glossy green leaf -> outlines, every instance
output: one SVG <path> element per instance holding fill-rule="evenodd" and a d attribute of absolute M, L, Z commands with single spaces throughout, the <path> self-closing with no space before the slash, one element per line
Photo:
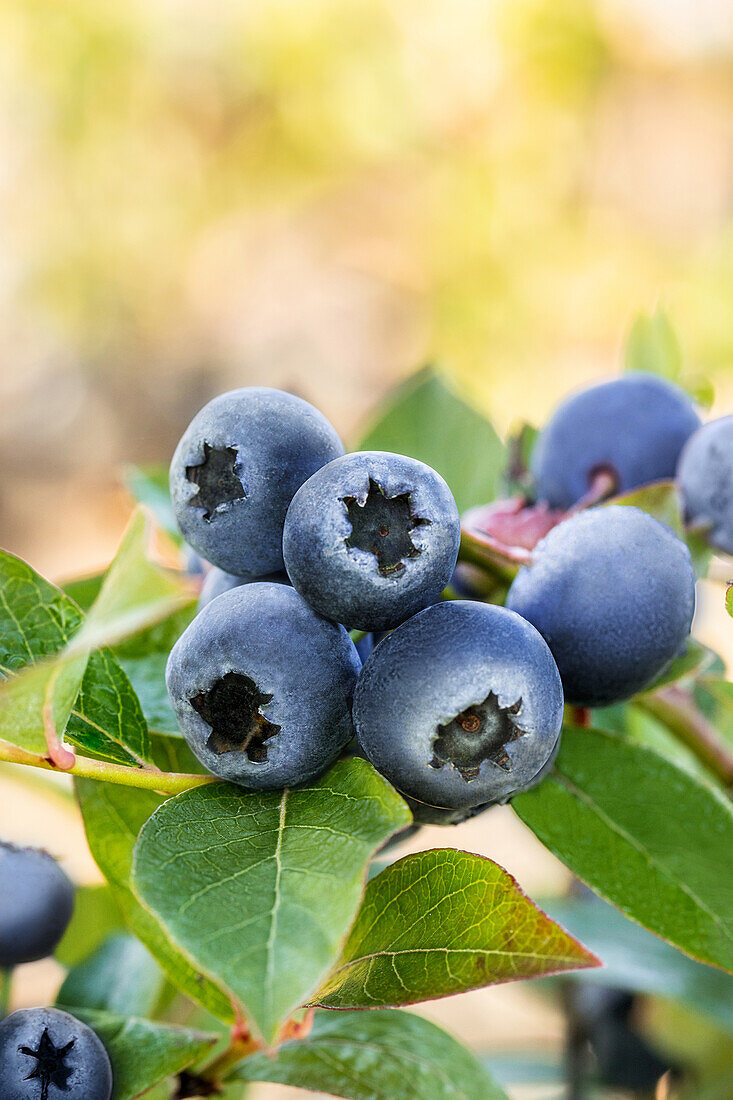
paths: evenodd
<path fill-rule="evenodd" d="M 527 978 L 597 964 L 595 958 L 540 911 L 505 870 L 487 858 L 451 849 L 436 849 L 409 855 L 390 866 L 369 882 L 360 912 L 336 967 L 313 1000 L 332 1009 L 397 1006 L 449 995 L 505 981 Z"/>
<path fill-rule="evenodd" d="M 55 952 L 55 956 L 62 965 L 68 968 L 74 967 L 90 956 L 107 938 L 111 933 L 121 931 L 124 926 L 122 914 L 110 887 L 106 884 L 81 886 L 76 889 L 74 909 L 71 921 Z"/>
<path fill-rule="evenodd" d="M 507 1100 L 506 1095 L 470 1051 L 433 1024 L 413 1014 L 391 1010 L 378 1010 L 367 1013 L 317 1013 L 311 1034 L 303 1041 L 285 1043 L 274 1056 L 259 1053 L 243 1062 L 236 1073 L 239 1078 L 250 1081 L 274 1082 L 354 1100 L 490 1100 Z"/>
<path fill-rule="evenodd" d="M 150 760 L 150 748 L 147 723 L 137 696 L 125 672 L 109 651 L 102 650 L 90 656 L 78 696 L 71 711 L 65 733 L 65 738 L 88 754 L 114 762 L 133 766 Z"/>
<path fill-rule="evenodd" d="M 82 621 L 80 609 L 59 588 L 44 579 L 24 561 L 5 552 L 0 553 L 0 674 L 7 676 L 58 652 L 78 629 Z"/>
<path fill-rule="evenodd" d="M 105 1047 L 112 1063 L 114 1082 L 112 1100 L 131 1100 L 142 1095 L 159 1082 L 200 1061 L 215 1046 L 218 1036 L 168 1024 L 154 1023 L 146 1019 L 125 1017 L 103 1012 L 82 1010 L 74 1013 L 95 1031 Z"/>
<path fill-rule="evenodd" d="M 130 465 L 125 470 L 124 479 L 127 489 L 136 500 L 150 510 L 163 530 L 178 542 L 182 540 L 175 518 L 170 498 L 169 487 L 169 467 L 162 464 L 151 464 L 142 467 Z"/>
<path fill-rule="evenodd" d="M 601 960 L 603 968 L 578 975 L 579 980 L 615 986 L 637 993 L 657 995 L 680 1001 L 697 1012 L 709 1017 L 729 1032 L 733 1032 L 733 977 L 717 969 L 695 961 L 627 918 L 615 908 L 596 897 L 589 897 L 542 900 L 543 907 L 551 916 L 585 943 Z"/>
<path fill-rule="evenodd" d="M 439 373 L 427 367 L 416 374 L 389 396 L 361 441 L 358 449 L 394 451 L 423 461 L 439 472 L 450 486 L 460 511 L 493 500 L 498 492 L 505 462 L 504 446 L 489 421 L 454 392 Z"/>
<path fill-rule="evenodd" d="M 220 1019 L 232 1023 L 234 1015 L 230 999 L 215 982 L 202 974 L 171 942 L 155 916 L 142 906 L 132 890 L 130 882 L 134 844 L 143 825 L 164 800 L 152 792 L 88 780 L 77 780 L 75 784 L 91 853 L 107 880 L 128 926 L 154 956 L 173 984 Z"/>
<path fill-rule="evenodd" d="M 126 675 L 113 656 L 102 647 L 152 625 L 191 605 L 190 593 L 177 577 L 150 563 L 146 556 L 146 523 L 141 513 L 134 516 L 86 620 L 72 600 L 18 559 L 4 554 L 0 560 L 3 601 L 0 616 L 0 670 L 9 676 L 0 687 L 0 737 L 35 752 L 46 752 L 48 728 L 89 754 L 117 763 L 135 765 L 148 759 L 147 725 L 140 704 Z"/>
<path fill-rule="evenodd" d="M 140 941 L 128 934 L 116 934 L 109 937 L 87 958 L 68 973 L 57 995 L 57 1005 L 72 1009 L 82 1008 L 107 1011 L 120 1015 L 152 1015 L 159 1002 L 165 985 L 164 975 L 152 956 Z"/>
<path fill-rule="evenodd" d="M 303 787 L 283 792 L 245 792 L 225 783 L 187 791 L 163 804 L 144 827 L 135 851 L 134 880 L 136 892 L 160 920 L 174 944 L 230 990 L 267 1043 L 274 1042 L 281 1024 L 314 990 L 338 956 L 344 937 L 358 909 L 369 858 L 384 839 L 411 820 L 406 805 L 365 761 L 354 759 L 337 763 L 324 777 Z"/>
<path fill-rule="evenodd" d="M 733 968 L 733 807 L 719 791 L 652 752 L 600 731 L 566 729 L 553 771 L 537 788 L 516 797 L 511 804 L 525 823 L 577 876 L 635 920 L 694 957 L 729 970 Z"/>
<path fill-rule="evenodd" d="M 10 677 L 0 685 L 0 737 L 34 752 L 46 752 L 43 708 L 51 698 L 56 729 L 64 730 L 67 740 L 89 754 L 118 763 L 134 765 L 147 756 L 147 729 L 139 703 L 122 669 L 107 652 L 79 656 L 72 661 L 55 665 L 51 659 L 68 645 L 83 621 L 80 610 L 67 595 L 38 575 L 30 566 L 9 554 L 0 554 L 0 586 L 3 596 L 0 606 L 0 671 Z"/>

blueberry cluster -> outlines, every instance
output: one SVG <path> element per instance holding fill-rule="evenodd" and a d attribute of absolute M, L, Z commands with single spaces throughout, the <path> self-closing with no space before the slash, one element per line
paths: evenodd
<path fill-rule="evenodd" d="M 347 454 L 329 423 L 305 401 L 272 389 L 240 389 L 216 398 L 195 417 L 178 446 L 171 467 L 171 491 L 178 523 L 189 544 L 210 563 L 197 616 L 172 649 L 167 668 L 167 687 L 184 736 L 207 770 L 250 789 L 277 789 L 308 782 L 346 751 L 364 755 L 408 800 L 416 822 L 454 823 L 535 784 L 550 766 L 558 745 L 565 703 L 596 708 L 624 700 L 650 685 L 684 648 L 694 612 L 695 579 L 688 548 L 668 528 L 636 507 L 604 504 L 604 498 L 674 474 L 679 461 L 681 490 L 690 521 L 712 528 L 720 546 L 733 537 L 728 495 L 733 499 L 733 466 L 723 478 L 719 434 L 733 438 L 733 418 L 703 428 L 687 395 L 664 379 L 631 373 L 573 396 L 559 408 L 537 440 L 532 463 L 536 492 L 535 512 L 517 517 L 515 505 L 494 508 L 504 524 L 522 523 L 522 542 L 530 550 L 501 606 L 484 602 L 466 563 L 457 564 L 461 536 L 460 519 L 450 489 L 435 469 L 404 455 L 372 451 Z M 709 464 L 717 463 L 718 496 L 705 495 Z"/>
<path fill-rule="evenodd" d="M 48 1100 L 62 1094 L 70 1100 L 110 1100 L 112 1093 L 112 1071 L 109 1058 L 100 1040 L 90 1028 L 67 1013 L 54 1008 L 34 1008 L 16 1011 L 0 1023 L 0 1100 Z M 54 951 L 69 924 L 74 907 L 74 887 L 54 859 L 44 851 L 0 842 L 0 968 L 5 969 L 44 958 Z"/>

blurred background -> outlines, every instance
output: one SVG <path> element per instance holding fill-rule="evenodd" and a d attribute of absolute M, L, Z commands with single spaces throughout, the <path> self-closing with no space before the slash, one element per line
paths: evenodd
<path fill-rule="evenodd" d="M 566 390 L 619 369 L 624 336 L 635 312 L 665 305 L 681 335 L 687 369 L 714 382 L 717 414 L 733 409 L 733 7 L 728 0 L 124 0 L 0 0 L 0 527 L 3 545 L 54 579 L 94 570 L 109 561 L 131 508 L 119 475 L 125 462 L 166 461 L 193 413 L 215 393 L 241 384 L 288 387 L 316 404 L 352 442 L 374 405 L 396 381 L 427 361 L 437 362 L 504 433 L 518 419 L 540 423 Z M 564 1030 L 559 1010 L 524 987 L 508 987 L 426 1006 L 423 1011 L 483 1049 L 519 1044 L 555 1050 Z M 497 810 L 449 835 L 427 829 L 418 846 L 453 843 L 497 858 L 534 895 L 563 888 L 564 872 L 507 810 Z M 56 805 L 7 780 L 0 787 L 2 832 L 55 847 L 81 882 L 96 877 L 73 809 L 61 794 Z M 50 996 L 53 963 L 30 967 L 18 994 L 25 1004 Z M 713 614 L 697 626 L 704 641 L 726 650 Z M 557 1096 L 540 1085 L 512 1097 Z M 257 1096 L 291 1095 L 266 1088 Z"/>

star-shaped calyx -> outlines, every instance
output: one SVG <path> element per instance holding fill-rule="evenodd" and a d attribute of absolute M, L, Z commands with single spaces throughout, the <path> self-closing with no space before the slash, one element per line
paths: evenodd
<path fill-rule="evenodd" d="M 351 527 L 351 533 L 345 540 L 346 546 L 372 553 L 377 558 L 379 574 L 385 576 L 404 571 L 406 560 L 418 556 L 421 551 L 412 541 L 411 534 L 417 527 L 429 524 L 430 520 L 414 515 L 411 508 L 409 492 L 388 497 L 379 484 L 370 478 L 368 494 L 362 505 L 353 495 L 342 498 Z"/>
<path fill-rule="evenodd" d="M 250 761 L 259 763 L 267 761 L 268 748 L 265 743 L 279 732 L 280 726 L 269 722 L 260 712 L 260 707 L 270 702 L 274 696 L 261 692 L 253 680 L 245 674 L 231 671 L 215 682 L 210 690 L 197 694 L 188 701 L 211 729 L 211 733 L 207 741 L 207 747 L 217 755 L 237 751 L 245 753 Z"/>
<path fill-rule="evenodd" d="M 459 771 L 464 780 L 471 781 L 478 777 L 481 763 L 488 760 L 508 773 L 512 770 L 513 764 L 506 745 L 519 739 L 525 733 L 516 724 L 514 720 L 521 707 L 521 699 L 511 706 L 504 708 L 499 705 L 497 696 L 491 691 L 484 700 L 465 709 L 444 725 L 439 725 L 433 745 L 433 757 L 429 766 L 438 769 L 447 764 Z"/>
<path fill-rule="evenodd" d="M 37 1050 L 24 1046 L 19 1047 L 19 1052 L 37 1061 L 35 1065 L 24 1080 L 38 1080 L 41 1085 L 40 1100 L 48 1100 L 50 1086 L 53 1085 L 62 1091 L 66 1091 L 69 1078 L 73 1072 L 73 1068 L 66 1064 L 67 1056 L 75 1044 L 75 1039 L 70 1040 L 64 1047 L 57 1047 L 49 1036 L 48 1028 L 44 1028 Z"/>
<path fill-rule="evenodd" d="M 237 450 L 230 447 L 214 448 L 204 441 L 203 446 L 204 459 L 200 464 L 186 467 L 186 478 L 198 487 L 190 502 L 192 506 L 204 510 L 204 519 L 209 522 L 217 508 L 224 504 L 239 499 L 245 499 L 246 495 L 241 481 L 236 472 Z"/>

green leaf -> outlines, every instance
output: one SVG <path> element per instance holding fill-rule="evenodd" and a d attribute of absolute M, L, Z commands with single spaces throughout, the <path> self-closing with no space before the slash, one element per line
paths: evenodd
<path fill-rule="evenodd" d="M 153 1023 L 145 1019 L 124 1017 L 104 1012 L 82 1010 L 74 1013 L 95 1031 L 108 1052 L 112 1066 L 114 1082 L 112 1100 L 131 1100 L 142 1095 L 159 1082 L 180 1072 L 187 1067 L 200 1061 L 216 1043 L 218 1036 L 168 1024 Z"/>
<path fill-rule="evenodd" d="M 169 486 L 169 468 L 162 464 L 151 464 L 142 467 L 131 465 L 127 467 L 124 473 L 124 480 L 126 487 L 135 500 L 149 509 L 163 530 L 177 542 L 182 541 L 170 499 Z"/>
<path fill-rule="evenodd" d="M 0 738 L 35 752 L 46 753 L 49 738 L 58 738 L 65 730 L 67 739 L 90 754 L 115 763 L 134 765 L 148 759 L 147 727 L 143 712 L 127 677 L 112 655 L 100 648 L 171 616 L 191 604 L 190 592 L 179 579 L 149 562 L 146 556 L 146 522 L 141 512 L 134 516 L 86 620 L 70 598 L 37 575 L 29 566 L 8 554 L 0 557 L 0 578 L 4 592 L 0 620 L 0 671 L 9 677 L 0 687 Z"/>
<path fill-rule="evenodd" d="M 44 579 L 22 560 L 5 552 L 0 552 L 0 657 L 0 673 L 6 676 L 57 652 L 69 639 L 80 626 L 82 618 L 79 608 L 57 587 Z"/>
<path fill-rule="evenodd" d="M 102 650 L 90 656 L 78 696 L 71 711 L 65 732 L 65 738 L 87 753 L 112 762 L 134 766 L 150 759 L 150 747 L 147 724 L 138 698 L 125 672 L 109 651 Z"/>
<path fill-rule="evenodd" d="M 35 752 L 46 752 L 43 709 L 51 686 L 53 690 L 55 724 L 73 744 L 101 758 L 124 764 L 135 764 L 147 756 L 147 731 L 140 707 L 123 672 L 108 653 L 94 654 L 87 664 L 85 657 L 80 657 L 64 666 L 56 666 L 48 659 L 66 647 L 82 623 L 82 615 L 73 601 L 58 588 L 45 580 L 23 561 L 8 554 L 0 553 L 0 588 L 3 594 L 0 610 L 0 672 L 11 677 L 0 686 L 0 738 Z M 63 672 L 60 682 L 51 683 L 61 668 Z"/>
<path fill-rule="evenodd" d="M 72 579 L 66 582 L 62 586 L 65 593 L 71 599 L 85 612 L 89 610 L 99 594 L 105 574 L 102 572 L 91 575 Z"/>
<path fill-rule="evenodd" d="M 135 938 L 126 934 L 117 934 L 109 937 L 87 958 L 68 973 L 57 995 L 57 1005 L 71 1009 L 80 1008 L 109 1011 L 121 1015 L 152 1015 L 160 1000 L 165 986 L 164 975 L 147 949 Z"/>
<path fill-rule="evenodd" d="M 92 650 L 113 645 L 167 618 L 191 602 L 194 594 L 180 576 L 151 562 L 148 555 L 149 525 L 144 513 L 139 510 L 133 514 L 114 559 L 106 573 L 97 598 L 91 607 L 80 631 L 73 637 L 72 651 L 87 649 Z"/>
<path fill-rule="evenodd" d="M 184 739 L 180 734 L 166 734 L 155 731 L 150 734 L 152 760 L 161 771 L 189 774 L 209 774 L 207 770 L 195 756 Z"/>
<path fill-rule="evenodd" d="M 703 674 L 717 660 L 717 655 L 707 647 L 692 638 L 688 638 L 684 653 L 674 659 L 669 668 L 646 689 L 644 693 L 651 693 L 666 685 Z"/>
<path fill-rule="evenodd" d="M 369 858 L 382 841 L 411 820 L 405 803 L 365 761 L 354 759 L 337 763 L 324 777 L 301 788 L 279 792 L 246 792 L 224 783 L 188 791 L 162 804 L 142 830 L 135 852 L 134 883 L 140 897 L 159 919 L 175 945 L 231 991 L 268 1044 L 273 1042 L 286 1018 L 308 998 L 334 962 L 359 904 Z"/>
<path fill-rule="evenodd" d="M 634 319 L 627 337 L 625 351 L 625 365 L 627 371 L 640 371 L 655 374 L 679 383 L 682 371 L 682 354 L 678 339 L 667 314 L 663 309 L 657 308 L 652 315 L 641 313 Z"/>
<path fill-rule="evenodd" d="M 532 977 L 574 968 L 597 965 L 597 960 L 536 907 L 507 872 L 489 859 L 461 851 L 438 849 L 409 855 L 393 864 L 369 882 L 362 906 L 335 971 L 330 975 L 313 1000 L 332 1009 L 398 1006 L 455 994 L 501 982 Z"/>
<path fill-rule="evenodd" d="M 237 1070 L 237 1078 L 250 1081 L 272 1082 L 355 1100 L 474 1100 L 507 1100 L 506 1095 L 470 1051 L 432 1023 L 412 1014 L 393 1010 L 377 1010 L 367 1013 L 317 1013 L 311 1034 L 303 1041 L 285 1043 L 274 1056 L 256 1054 L 246 1059 Z"/>
<path fill-rule="evenodd" d="M 733 1033 L 733 977 L 716 969 L 693 960 L 633 922 L 597 897 L 584 898 L 550 899 L 542 903 L 547 912 L 591 948 L 603 964 L 602 969 L 578 974 L 578 980 L 611 985 L 641 994 L 652 994 L 679 1001 Z"/>
<path fill-rule="evenodd" d="M 165 670 L 169 652 L 176 641 L 192 620 L 196 611 L 196 604 L 192 602 L 173 615 L 115 648 L 115 655 L 128 676 L 140 701 L 146 720 L 152 730 L 179 735 L 179 727 L 167 693 L 165 681 Z"/>
<path fill-rule="evenodd" d="M 488 420 L 454 393 L 441 376 L 431 368 L 425 368 L 409 379 L 391 395 L 360 443 L 359 449 L 392 451 L 421 460 L 439 472 L 450 486 L 460 511 L 493 500 L 499 490 L 505 459 L 504 445 Z"/>
<path fill-rule="evenodd" d="M 536 788 L 514 798 L 512 805 L 524 822 L 581 879 L 639 923 L 697 959 L 729 970 L 733 968 L 733 808 L 721 793 L 655 753 L 600 731 L 565 729 L 553 772 Z"/>
<path fill-rule="evenodd" d="M 74 909 L 71 921 L 55 952 L 55 956 L 62 965 L 68 968 L 76 966 L 91 955 L 107 938 L 111 933 L 121 930 L 124 926 L 122 914 L 111 890 L 108 885 L 88 885 L 79 887 L 76 891 Z"/>
<path fill-rule="evenodd" d="M 199 971 L 171 942 L 155 916 L 142 906 L 132 890 L 130 882 L 134 844 L 143 825 L 164 800 L 151 792 L 87 780 L 76 780 L 75 784 L 91 853 L 108 882 L 128 926 L 154 956 L 173 984 L 220 1019 L 232 1023 L 234 1014 L 230 999 L 217 984 Z"/>
<path fill-rule="evenodd" d="M 729 584 L 726 590 L 725 603 L 726 609 L 729 615 L 733 617 L 733 584 Z"/>

